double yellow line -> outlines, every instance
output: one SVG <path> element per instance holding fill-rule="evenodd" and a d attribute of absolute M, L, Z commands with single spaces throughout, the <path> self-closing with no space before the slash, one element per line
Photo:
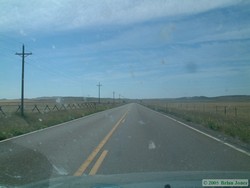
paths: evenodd
<path fill-rule="evenodd" d="M 74 176 L 80 176 L 85 172 L 88 167 L 92 162 L 96 156 L 107 142 L 110 138 L 114 132 L 123 120 L 125 120 L 125 118 L 127 114 L 128 110 L 119 120 L 111 130 L 104 138 L 99 144 L 92 152 L 84 162 L 74 174 Z M 95 175 L 97 172 L 102 163 L 108 152 L 107 150 L 104 150 L 91 170 L 89 174 L 90 175 Z"/>

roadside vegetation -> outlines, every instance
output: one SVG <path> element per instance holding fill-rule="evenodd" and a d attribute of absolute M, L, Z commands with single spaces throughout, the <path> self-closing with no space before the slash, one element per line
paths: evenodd
<path fill-rule="evenodd" d="M 194 102 L 173 101 L 169 102 L 165 102 L 165 104 L 158 102 L 153 102 L 145 104 L 147 106 L 153 109 L 164 113 L 169 114 L 182 119 L 186 121 L 186 122 L 190 122 L 201 125 L 215 131 L 218 131 L 242 141 L 249 144 L 250 142 L 250 102 Z"/>
<path fill-rule="evenodd" d="M 0 117 L 0 140 L 2 140 L 20 135 L 30 132 L 48 127 L 65 122 L 86 116 L 97 112 L 102 111 L 118 106 L 118 103 L 117 105 L 109 104 L 103 104 L 99 105 L 96 105 L 95 108 L 68 109 L 67 110 L 40 112 L 30 112 L 32 111 L 25 112 L 24 117 L 20 116 L 20 112 L 17 112 L 9 113 L 3 116 L 2 114 Z"/>

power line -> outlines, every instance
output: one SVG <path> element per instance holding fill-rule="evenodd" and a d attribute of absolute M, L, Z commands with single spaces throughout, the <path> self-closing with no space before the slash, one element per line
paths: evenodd
<path fill-rule="evenodd" d="M 39 57 L 39 53 L 32 61 L 33 61 L 37 62 L 35 64 L 31 64 L 29 65 L 33 66 L 38 69 L 42 70 L 46 72 L 54 75 L 58 77 L 58 75 L 62 76 L 63 79 L 70 81 L 76 84 L 80 84 L 81 86 L 82 82 L 77 80 L 77 79 L 74 75 L 70 74 L 69 75 L 69 70 L 65 75 L 65 72 L 61 70 L 60 71 L 58 67 L 55 69 L 50 68 L 52 67 L 48 67 L 44 64 L 41 64 L 37 57 Z M 40 57 L 41 59 L 41 56 Z M 38 65 L 40 66 L 37 66 Z"/>
<path fill-rule="evenodd" d="M 78 78 L 72 79 L 74 77 L 73 75 L 69 75 L 69 73 L 65 74 L 66 73 L 62 71 L 57 68 L 56 70 L 51 68 L 52 67 L 47 68 L 49 67 L 44 66 L 44 64 L 41 66 L 37 66 L 35 65 L 39 65 L 41 61 L 39 60 L 44 57 L 43 56 L 39 56 L 39 54 L 35 54 L 37 55 L 33 58 L 35 59 L 32 58 L 32 61 L 35 61 L 35 64 L 31 64 L 27 62 L 25 62 L 25 63 L 30 65 L 36 68 L 44 71 L 47 73 L 48 73 L 52 74 L 56 76 L 61 75 L 63 79 L 68 80 L 66 81 L 70 81 L 73 83 L 78 84 L 82 84 L 82 82 L 77 80 L 76 79 Z M 11 36 L 6 36 L 8 35 L 2 34 L 0 31 L 0 41 L 3 41 L 3 43 L 7 43 L 3 46 L 2 47 L 0 42 L 0 49 L 7 50 L 12 53 L 15 53 L 15 50 L 10 49 L 13 47 L 8 47 L 7 44 L 11 43 L 16 45 L 23 44 L 22 42 L 18 41 L 15 37 Z M 7 57 L 8 57 L 7 55 L 3 54 L 1 54 Z"/>
<path fill-rule="evenodd" d="M 38 63 L 34 64 L 27 62 L 25 63 L 32 67 L 38 69 L 36 70 L 40 70 L 43 73 L 47 73 L 47 74 L 58 78 L 58 75 L 63 76 L 60 78 L 66 80 L 64 81 L 69 81 L 75 84 L 82 84 L 81 82 L 73 79 L 71 79 L 71 77 L 65 74 L 64 74 L 60 71 L 56 71 L 52 69 L 49 69 L 45 66 L 36 65 L 39 63 L 37 61 L 34 62 L 37 62 Z M 31 60 L 33 61 L 35 60 Z"/>
<path fill-rule="evenodd" d="M 12 44 L 19 45 L 23 43 L 17 40 L 13 37 L 8 36 L 4 34 L 0 33 L 0 40 L 2 41 L 7 40 L 6 44 L 7 43 L 8 45 L 11 41 Z"/>
<path fill-rule="evenodd" d="M 5 46 L 6 47 L 0 46 L 1 49 L 8 50 L 12 52 L 14 52 L 16 51 L 10 48 L 8 48 Z"/>
<path fill-rule="evenodd" d="M 22 57 L 22 77 L 21 84 L 22 82 L 21 93 L 21 115 L 24 116 L 24 67 L 25 57 L 30 56 L 28 55 L 32 55 L 32 53 L 25 53 L 25 48 L 24 43 L 22 47 L 22 51 L 21 53 L 17 53 L 14 55 L 18 55 Z"/>

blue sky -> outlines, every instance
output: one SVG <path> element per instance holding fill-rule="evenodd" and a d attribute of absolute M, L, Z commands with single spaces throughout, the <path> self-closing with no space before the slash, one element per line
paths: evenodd
<path fill-rule="evenodd" d="M 21 78 L 21 58 L 14 53 L 21 52 L 22 44 L 25 44 L 26 51 L 34 54 L 25 58 L 25 97 L 30 98 L 46 96 L 70 96 L 97 97 L 98 93 L 97 83 L 101 82 L 101 97 L 112 97 L 115 90 L 116 98 L 120 95 L 127 98 L 168 98 L 198 96 L 245 95 L 250 95 L 250 2 L 237 0 L 203 0 L 199 1 L 193 0 L 156 0 L 152 1 L 148 0 L 87 0 L 48 0 L 38 1 L 0 0 L 0 63 L 1 67 L 0 82 L 0 98 L 20 98 Z"/>

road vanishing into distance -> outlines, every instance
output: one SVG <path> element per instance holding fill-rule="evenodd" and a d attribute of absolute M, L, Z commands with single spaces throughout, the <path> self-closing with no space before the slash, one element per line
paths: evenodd
<path fill-rule="evenodd" d="M 71 176 L 76 176 L 102 174 L 118 174 L 140 172 L 184 171 L 250 171 L 250 157 L 248 152 L 240 151 L 232 147 L 215 138 L 193 129 L 167 116 L 152 110 L 141 105 L 132 103 L 98 113 L 52 127 L 31 133 L 12 139 L 0 142 L 0 181 L 7 182 L 18 181 L 22 183 L 66 175 Z"/>

